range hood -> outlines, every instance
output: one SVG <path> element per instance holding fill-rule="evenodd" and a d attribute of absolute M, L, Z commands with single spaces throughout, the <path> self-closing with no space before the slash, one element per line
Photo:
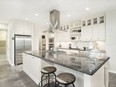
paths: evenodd
<path fill-rule="evenodd" d="M 52 9 L 54 10 L 50 11 L 50 29 L 55 30 L 59 29 L 60 27 L 60 12 L 58 10 Z"/>
<path fill-rule="evenodd" d="M 60 28 L 60 12 L 58 10 L 52 9 L 54 10 L 50 11 L 50 26 L 48 30 L 47 30 L 43 32 L 54 33 L 54 31 Z"/>

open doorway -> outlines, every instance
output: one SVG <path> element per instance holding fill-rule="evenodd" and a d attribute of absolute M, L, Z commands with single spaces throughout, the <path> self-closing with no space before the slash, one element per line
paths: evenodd
<path fill-rule="evenodd" d="M 7 31 L 5 30 L 0 29 L 0 61 L 2 61 L 7 59 L 6 56 L 7 50 L 6 46 L 7 42 L 6 35 L 7 35 Z"/>

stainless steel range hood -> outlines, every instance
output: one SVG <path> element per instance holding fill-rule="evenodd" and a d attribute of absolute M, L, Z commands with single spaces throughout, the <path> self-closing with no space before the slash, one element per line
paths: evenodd
<path fill-rule="evenodd" d="M 60 12 L 58 10 L 52 9 L 54 10 L 50 11 L 50 21 L 51 25 L 50 23 L 50 29 L 54 29 L 53 30 L 61 28 L 60 27 Z"/>
<path fill-rule="evenodd" d="M 48 30 L 47 30 L 43 32 L 54 33 L 55 30 L 60 29 L 60 12 L 58 10 L 54 9 L 50 11 L 50 26 Z"/>

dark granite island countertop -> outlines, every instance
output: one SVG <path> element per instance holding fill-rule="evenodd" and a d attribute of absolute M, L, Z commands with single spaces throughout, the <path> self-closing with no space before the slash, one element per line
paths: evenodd
<path fill-rule="evenodd" d="M 78 56 L 78 54 L 73 54 L 73 55 L 65 53 L 66 52 L 54 52 L 48 51 L 42 50 L 44 51 L 28 51 L 24 53 L 40 58 L 43 60 L 57 64 L 61 65 L 62 66 L 67 67 L 74 70 L 81 72 L 85 74 L 92 75 L 109 60 L 109 57 L 106 57 L 102 59 L 97 59 L 95 58 L 93 59 L 86 56 Z"/>

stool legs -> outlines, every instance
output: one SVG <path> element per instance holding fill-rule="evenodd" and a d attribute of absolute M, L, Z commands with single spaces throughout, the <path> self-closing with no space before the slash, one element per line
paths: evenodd
<path fill-rule="evenodd" d="M 73 82 L 72 86 L 75 87 L 74 83 Z M 63 86 L 66 87 L 68 87 L 68 85 Z"/>
<path fill-rule="evenodd" d="M 56 75 L 57 74 L 53 73 L 55 77 L 55 87 L 56 87 Z"/>
<path fill-rule="evenodd" d="M 41 87 L 43 87 L 43 79 L 44 73 L 41 77 Z"/>
<path fill-rule="evenodd" d="M 48 84 L 48 87 L 50 87 L 50 74 L 48 74 L 47 80 Z M 41 87 L 43 87 L 43 78 L 45 74 L 44 73 L 41 77 Z M 55 85 L 54 83 L 55 87 L 56 87 L 56 75 L 57 74 L 53 73 L 55 78 Z"/>
<path fill-rule="evenodd" d="M 50 87 L 50 75 L 48 73 L 48 87 Z"/>
<path fill-rule="evenodd" d="M 75 87 L 74 83 L 73 85 L 72 83 L 73 87 Z"/>

